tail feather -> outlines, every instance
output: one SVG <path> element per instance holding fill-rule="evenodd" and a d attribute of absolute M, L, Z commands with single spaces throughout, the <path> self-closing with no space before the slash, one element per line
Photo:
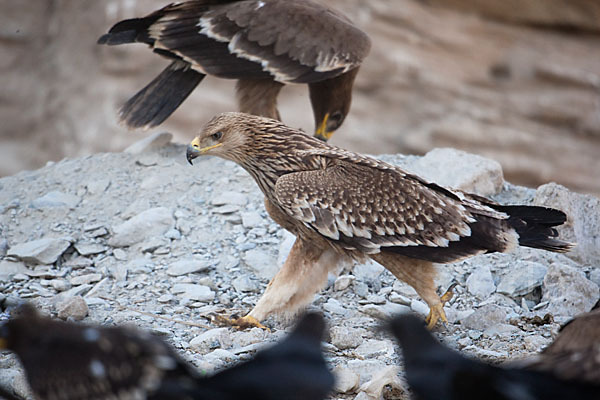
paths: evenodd
<path fill-rule="evenodd" d="M 542 249 L 555 252 L 567 252 L 575 245 L 555 238 L 558 238 L 558 231 L 553 227 L 561 225 L 568 219 L 564 212 L 555 209 L 537 206 L 507 205 L 508 206 L 495 205 L 494 208 L 509 215 L 508 224 L 514 228 L 519 236 L 519 244 L 523 246 Z"/>
<path fill-rule="evenodd" d="M 155 13 L 143 18 L 139 18 L 129 19 L 119 22 L 112 27 L 109 32 L 103 35 L 98 39 L 97 44 L 116 45 L 138 42 L 144 43 L 152 45 L 154 43 L 154 39 L 150 38 L 148 31 L 150 26 L 157 21 L 160 16 L 158 13 Z"/>
<path fill-rule="evenodd" d="M 176 59 L 151 82 L 124 104 L 120 111 L 120 119 L 130 128 L 150 128 L 159 125 L 170 116 L 189 95 L 197 85 L 201 82 L 205 75 L 190 68 L 188 63 Z"/>

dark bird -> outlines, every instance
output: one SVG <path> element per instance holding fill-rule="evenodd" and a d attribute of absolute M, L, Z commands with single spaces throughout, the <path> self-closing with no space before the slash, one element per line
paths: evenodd
<path fill-rule="evenodd" d="M 320 345 L 324 329 L 323 318 L 316 314 L 307 314 L 283 341 L 258 353 L 254 359 L 208 377 L 201 377 L 197 371 L 180 358 L 170 346 L 151 334 L 130 328 L 90 326 L 60 321 L 41 316 L 30 305 L 22 305 L 16 315 L 0 326 L 0 349 L 8 349 L 16 354 L 24 368 L 31 388 L 37 399 L 183 399 L 209 400 L 258 399 L 270 400 L 281 399 L 324 399 L 333 386 L 333 376 L 328 370 L 322 355 Z M 0 390 L 0 394 L 13 399 L 7 390 Z"/>
<path fill-rule="evenodd" d="M 346 17 L 335 11 L 311 0 L 198 0 L 171 4 L 142 18 L 128 19 L 118 23 L 99 39 L 98 44 L 117 45 L 136 42 L 148 44 L 157 53 L 173 61 L 166 69 L 122 107 L 120 117 L 130 127 L 151 127 L 162 123 L 187 97 L 206 75 L 237 80 L 237 95 L 240 111 L 247 113 L 278 119 L 277 97 L 284 84 L 293 83 L 308 84 L 316 127 L 315 135 L 326 141 L 343 122 L 350 109 L 353 83 L 360 65 L 370 50 L 370 39 Z"/>
<path fill-rule="evenodd" d="M 592 311 L 579 315 L 561 327 L 560 332 L 556 339 L 538 355 L 529 360 L 525 360 L 527 368 L 542 371 L 547 371 L 565 380 L 574 379 L 581 380 L 600 385 L 600 302 L 598 302 Z"/>
<path fill-rule="evenodd" d="M 402 315 L 394 318 L 390 323 L 390 329 L 398 341 L 402 349 L 406 379 L 417 400 L 479 400 L 483 399 L 498 400 L 563 400 L 567 399 L 590 400 L 600 398 L 600 385 L 586 382 L 564 380 L 545 372 L 541 372 L 518 369 L 500 368 L 467 358 L 439 343 L 427 330 L 420 319 L 411 315 Z"/>
<path fill-rule="evenodd" d="M 360 260 L 370 257 L 384 266 L 398 278 L 410 284 L 430 307 L 428 322 L 432 328 L 440 318 L 447 322 L 442 303 L 434 284 L 435 269 L 432 263 L 449 263 L 482 253 L 505 252 L 519 245 L 561 252 L 568 251 L 572 245 L 556 239 L 557 231 L 552 227 L 563 223 L 567 217 L 560 211 L 542 207 L 498 204 L 481 197 L 444 188 L 376 159 L 334 147 L 274 120 L 240 113 L 226 113 L 212 119 L 187 148 L 187 157 L 189 162 L 201 155 L 213 155 L 236 162 L 250 173 L 266 197 L 266 208 L 273 220 L 297 237 L 288 258 L 245 321 L 258 322 L 273 312 L 294 311 L 311 300 L 315 292 L 325 284 L 328 272 L 336 269 L 339 263 L 352 258 Z"/>

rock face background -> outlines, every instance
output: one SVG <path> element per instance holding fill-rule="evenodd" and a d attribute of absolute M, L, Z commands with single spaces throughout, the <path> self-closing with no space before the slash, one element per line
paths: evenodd
<path fill-rule="evenodd" d="M 580 191 L 600 194 L 600 0 L 555 0 L 505 1 L 329 0 L 325 1 L 346 13 L 372 36 L 374 45 L 357 81 L 353 110 L 344 126 L 333 139 L 334 144 L 371 153 L 396 152 L 423 154 L 435 147 L 455 147 L 489 157 L 500 162 L 509 181 L 533 186 L 552 180 Z M 4 175 L 44 165 L 46 161 L 110 150 L 120 150 L 146 134 L 126 131 L 116 123 L 117 108 L 165 67 L 166 63 L 141 45 L 110 48 L 95 46 L 95 40 L 119 19 L 143 15 L 169 2 L 156 0 L 44 0 L 36 1 L 4 0 L 0 22 L 0 171 Z M 233 82 L 207 78 L 166 124 L 156 130 L 174 132 L 178 141 L 187 142 L 207 119 L 217 112 L 234 110 Z M 283 91 L 280 102 L 283 120 L 312 132 L 313 122 L 305 87 L 288 87 Z"/>
<path fill-rule="evenodd" d="M 262 194 L 247 173 L 232 163 L 214 158 L 199 158 L 193 168 L 185 163 L 185 146 L 166 143 L 164 134 L 131 146 L 127 152 L 101 154 L 57 162 L 35 171 L 26 171 L 0 179 L 0 305 L 6 296 L 29 300 L 51 316 L 90 323 L 113 324 L 130 323 L 164 336 L 181 354 L 203 370 L 214 371 L 250 357 L 258 348 L 281 338 L 290 321 L 269 319 L 272 333 L 257 329 L 241 332 L 209 323 L 209 314 L 244 314 L 252 308 L 290 249 L 294 238 L 274 223 L 265 213 Z M 443 292 L 454 282 L 459 283 L 446 311 L 450 323 L 435 333 L 444 343 L 467 354 L 495 361 L 520 358 L 536 353 L 551 342 L 561 324 L 580 312 L 588 311 L 600 297 L 600 203 L 595 196 L 576 194 L 557 184 L 548 184 L 534 190 L 505 183 L 498 162 L 455 150 L 438 148 L 424 157 L 388 155 L 381 158 L 439 183 L 490 196 L 503 203 L 538 204 L 565 209 L 570 221 L 561 229 L 560 235 L 579 244 L 574 251 L 563 255 L 523 247 L 510 254 L 490 254 L 439 267 L 438 292 Z M 411 287 L 397 280 L 379 264 L 352 265 L 329 279 L 327 287 L 316 295 L 311 307 L 323 313 L 331 329 L 324 343 L 325 355 L 338 379 L 332 399 L 409 399 L 399 378 L 403 371 L 395 343 L 378 329 L 381 319 L 396 313 L 411 311 L 425 315 L 429 309 Z M 0 357 L 0 382 L 23 394 L 27 389 L 15 358 L 4 353 Z M 466 167 L 454 170 L 459 162 Z"/>

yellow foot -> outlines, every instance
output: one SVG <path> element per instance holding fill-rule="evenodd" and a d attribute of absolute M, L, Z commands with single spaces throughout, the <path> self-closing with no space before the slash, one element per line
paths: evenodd
<path fill-rule="evenodd" d="M 247 315 L 243 317 L 235 318 L 231 318 L 221 315 L 217 314 L 213 314 L 211 317 L 212 322 L 216 323 L 223 326 L 231 326 L 236 328 L 240 330 L 250 329 L 255 327 L 270 331 L 270 329 L 262 324 L 255 318 L 251 316 Z"/>
<path fill-rule="evenodd" d="M 445 304 L 452 299 L 453 295 L 453 290 L 457 283 L 453 283 L 448 289 L 441 297 L 439 303 L 430 308 L 430 311 L 425 321 L 429 330 L 433 329 L 440 319 L 446 325 L 448 321 L 443 308 Z"/>

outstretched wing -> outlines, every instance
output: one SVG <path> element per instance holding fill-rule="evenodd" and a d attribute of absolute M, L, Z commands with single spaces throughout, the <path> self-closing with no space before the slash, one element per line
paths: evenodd
<path fill-rule="evenodd" d="M 281 82 L 311 83 L 333 77 L 359 66 L 371 47 L 367 35 L 342 16 L 312 1 L 249 0 L 245 1 L 186 2 L 170 5 L 146 17 L 153 20 L 147 29 L 147 36 L 144 41 L 152 45 L 157 53 L 174 56 L 189 62 L 200 72 L 231 79 L 272 77 Z"/>
<path fill-rule="evenodd" d="M 306 226 L 347 249 L 356 249 L 366 253 L 377 253 L 383 250 L 395 251 L 404 248 L 415 248 L 421 246 L 436 248 L 446 248 L 451 244 L 471 235 L 470 223 L 477 221 L 453 194 L 435 185 L 426 183 L 397 169 L 379 169 L 358 163 L 336 160 L 333 166 L 326 169 L 286 174 L 277 180 L 275 194 L 281 208 L 292 217 L 302 222 Z"/>

